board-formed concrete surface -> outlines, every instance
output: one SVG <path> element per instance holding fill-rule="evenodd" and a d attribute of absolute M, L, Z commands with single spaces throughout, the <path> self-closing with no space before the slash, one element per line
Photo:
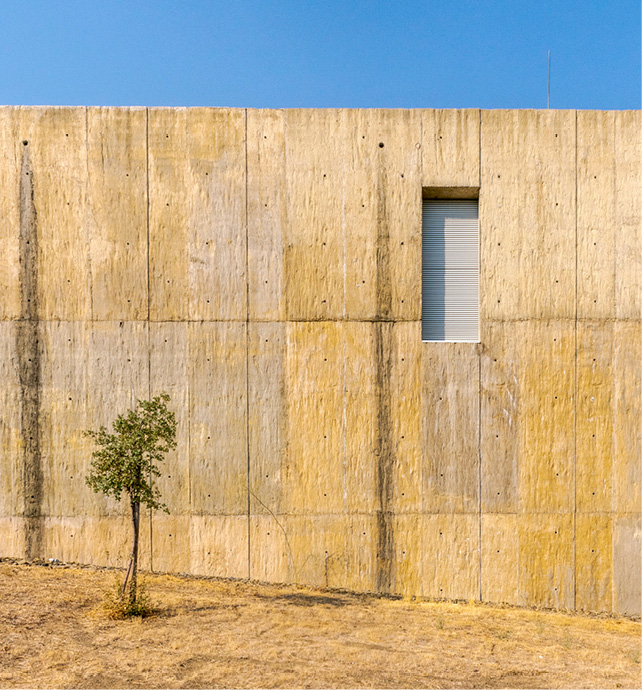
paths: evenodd
<path fill-rule="evenodd" d="M 0 555 L 122 565 L 130 541 L 126 506 L 93 494 L 84 484 L 92 446 L 81 430 L 107 424 L 136 398 L 168 391 L 178 422 L 178 448 L 167 459 L 159 485 L 171 513 L 145 516 L 140 557 L 145 568 L 430 596 L 640 614 L 640 504 L 641 218 L 640 111 L 302 110 L 2 107 L 0 111 L 0 397 Z M 421 196 L 454 193 L 480 195 L 480 344 L 421 342 Z"/>

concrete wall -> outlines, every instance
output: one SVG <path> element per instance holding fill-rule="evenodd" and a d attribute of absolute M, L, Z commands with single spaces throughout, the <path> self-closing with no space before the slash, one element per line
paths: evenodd
<path fill-rule="evenodd" d="M 0 107 L 0 410 L 0 554 L 122 565 L 129 541 L 127 507 L 95 495 L 83 484 L 92 449 L 80 431 L 107 423 L 135 397 L 169 391 L 178 420 L 178 449 L 168 458 L 159 484 L 172 513 L 144 517 L 142 564 L 153 569 L 588 610 L 640 613 L 640 407 L 641 311 L 640 112 L 146 109 Z M 421 190 L 451 187 L 480 188 L 480 344 L 421 343 Z"/>

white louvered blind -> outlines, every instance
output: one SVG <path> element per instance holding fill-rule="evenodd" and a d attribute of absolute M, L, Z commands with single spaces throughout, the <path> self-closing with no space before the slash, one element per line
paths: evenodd
<path fill-rule="evenodd" d="M 478 200 L 430 200 L 423 201 L 422 247 L 422 341 L 479 342 L 479 307 L 478 302 L 479 256 Z"/>

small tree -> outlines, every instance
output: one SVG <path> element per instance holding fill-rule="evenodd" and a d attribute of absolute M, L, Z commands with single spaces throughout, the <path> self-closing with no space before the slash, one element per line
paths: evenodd
<path fill-rule="evenodd" d="M 104 426 L 97 431 L 88 430 L 83 433 L 93 439 L 98 447 L 92 454 L 93 460 L 85 482 L 96 492 L 102 492 L 120 501 L 123 493 L 127 494 L 130 503 L 133 533 L 131 556 L 120 596 L 122 602 L 129 581 L 129 609 L 135 611 L 137 594 L 137 577 L 140 511 L 141 503 L 152 509 L 159 509 L 169 513 L 167 508 L 160 500 L 160 492 L 152 483 L 152 478 L 160 476 L 156 463 L 161 462 L 165 453 L 176 447 L 176 423 L 174 413 L 166 409 L 169 395 L 164 393 L 149 400 L 138 400 L 136 408 L 118 416 L 112 425 L 114 433 L 108 433 Z"/>

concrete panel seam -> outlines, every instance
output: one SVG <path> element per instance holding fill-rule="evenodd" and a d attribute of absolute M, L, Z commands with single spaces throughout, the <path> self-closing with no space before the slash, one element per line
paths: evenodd
<path fill-rule="evenodd" d="M 87 245 L 88 284 L 89 290 L 89 309 L 90 321 L 94 322 L 94 282 L 92 268 L 90 238 L 88 238 Z M 85 151 L 87 184 L 89 188 L 89 172 L 90 168 L 89 163 L 89 137 L 88 116 L 89 108 L 85 106 Z"/>
<path fill-rule="evenodd" d="M 612 324 L 637 324 L 642 323 L 642 317 L 616 317 L 610 318 L 580 317 L 576 318 L 556 317 L 539 317 L 511 318 L 497 318 L 487 319 L 484 323 L 499 324 L 532 323 L 540 322 L 544 323 L 549 322 L 581 324 L 591 323 Z M 302 324 L 315 323 L 420 323 L 420 320 L 399 318 L 390 319 L 346 318 L 335 319 L 324 317 L 322 318 L 306 318 L 281 320 L 258 318 L 251 318 L 249 323 L 298 323 Z M 39 322 L 43 324 L 88 323 L 110 323 L 121 322 L 147 324 L 147 319 L 108 318 L 104 319 L 96 318 L 78 319 L 38 318 Z M 245 323 L 246 319 L 180 319 L 150 319 L 149 324 L 175 324 Z M 13 319 L 0 319 L 0 323 L 20 321 L 20 317 Z"/>
<path fill-rule="evenodd" d="M 573 474 L 574 490 L 572 550 L 573 568 L 573 609 L 577 609 L 577 565 L 576 542 L 577 486 L 577 386 L 578 379 L 577 374 L 578 367 L 577 363 L 578 355 L 577 335 L 578 329 L 578 118 L 576 109 L 575 114 L 575 312 L 574 335 L 574 446 L 574 461 Z"/>
<path fill-rule="evenodd" d="M 482 375 L 481 366 L 481 355 L 480 348 L 478 348 L 478 440 L 478 509 L 479 513 L 478 522 L 478 553 L 479 555 L 478 578 L 479 598 L 482 602 L 482 470 L 481 447 L 481 428 L 482 424 L 481 405 L 482 396 L 481 387 L 481 379 Z"/>
<path fill-rule="evenodd" d="M 151 399 L 151 353 L 150 330 L 150 195 L 149 172 L 149 108 L 145 107 L 145 112 L 146 116 L 145 137 L 146 195 L 146 244 L 147 294 L 147 323 L 146 327 L 147 335 L 148 375 L 148 399 Z M 149 509 L 149 563 L 150 571 L 153 572 L 153 510 Z M 151 468 L 148 478 L 149 485 L 152 484 Z"/>
<path fill-rule="evenodd" d="M 250 453 L 250 394 L 249 371 L 249 340 L 250 306 L 249 263 L 249 246 L 248 171 L 248 115 L 247 108 L 244 108 L 245 143 L 245 276 L 246 288 L 246 324 L 245 328 L 246 350 L 245 356 L 246 364 L 245 376 L 246 380 L 246 438 L 247 460 L 246 468 L 247 520 L 247 578 L 250 579 L 251 549 L 251 508 L 250 485 L 251 458 Z"/>
<path fill-rule="evenodd" d="M 343 369 L 342 373 L 343 387 L 342 412 L 343 458 L 343 513 L 347 514 L 347 478 L 348 470 L 347 465 L 348 461 L 347 415 L 347 386 L 346 382 L 347 368 L 347 341 L 343 337 L 342 346 L 342 359 Z M 344 154 L 342 158 L 342 223 L 343 245 L 343 318 L 347 319 L 347 231 L 346 208 L 347 203 L 346 196 L 346 156 L 344 147 Z M 348 530 L 344 530 L 344 553 L 348 554 Z M 342 113 L 342 133 L 345 137 L 346 114 L 345 109 Z M 348 579 L 348 563 L 346 558 L 344 578 Z"/>
<path fill-rule="evenodd" d="M 478 492 L 479 514 L 478 547 L 479 560 L 478 573 L 479 599 L 482 601 L 482 521 L 482 452 L 481 448 L 482 428 L 482 381 L 481 358 L 481 346 L 478 350 Z M 481 110 L 480 108 L 478 119 L 478 185 L 481 190 L 481 168 L 482 164 L 481 159 L 482 144 L 481 119 Z M 479 218 L 478 223 L 479 244 L 478 253 L 482 245 L 483 220 Z M 481 263 L 481 257 L 479 259 Z"/>

